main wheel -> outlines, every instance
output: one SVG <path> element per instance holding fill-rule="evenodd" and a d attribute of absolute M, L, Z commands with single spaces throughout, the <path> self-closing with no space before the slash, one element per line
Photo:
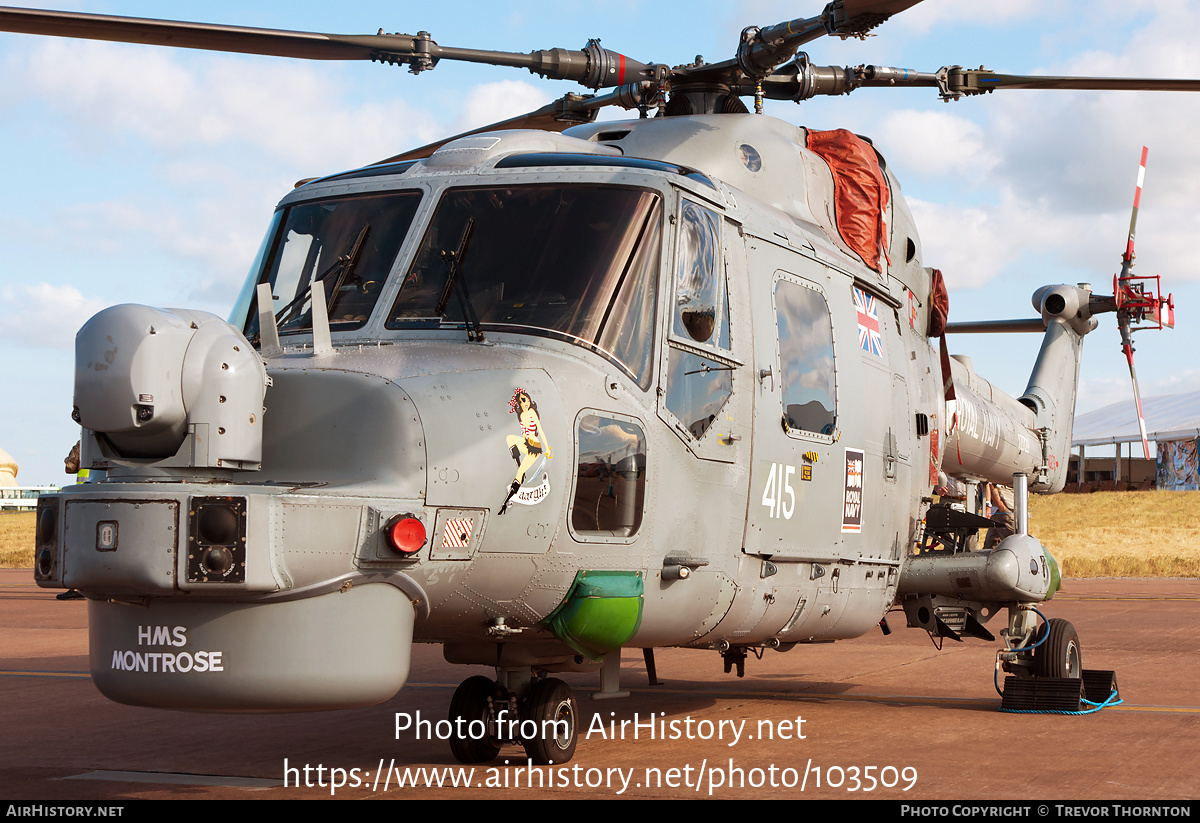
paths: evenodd
<path fill-rule="evenodd" d="M 1059 618 L 1049 620 L 1039 637 L 1045 637 L 1045 641 L 1034 650 L 1034 674 L 1040 677 L 1069 678 L 1080 678 L 1082 673 L 1080 645 L 1077 631 L 1070 622 Z"/>
<path fill-rule="evenodd" d="M 576 747 L 578 710 L 576 701 L 569 686 L 563 681 L 553 678 L 548 678 L 535 683 L 522 708 L 522 735 L 526 730 L 526 721 L 532 721 L 537 725 L 534 737 L 525 739 L 523 743 L 527 757 L 538 765 L 561 764 L 571 761 Z"/>
<path fill-rule="evenodd" d="M 495 694 L 496 684 L 486 676 L 474 676 L 462 682 L 453 695 L 449 710 L 449 720 L 454 727 L 449 741 L 452 754 L 461 763 L 478 763 L 490 761 L 498 755 L 501 747 L 494 739 L 489 728 L 492 710 L 488 700 Z"/>

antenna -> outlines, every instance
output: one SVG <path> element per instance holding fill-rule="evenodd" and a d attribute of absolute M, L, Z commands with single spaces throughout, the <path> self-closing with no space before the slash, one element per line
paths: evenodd
<path fill-rule="evenodd" d="M 333 353 L 328 317 L 328 308 L 326 302 L 325 289 L 323 280 L 313 281 L 311 294 L 313 342 L 313 357 Z"/>
<path fill-rule="evenodd" d="M 256 291 L 260 340 L 260 353 L 264 358 L 274 356 L 281 353 L 280 339 L 273 310 L 271 283 L 262 283 L 257 286 Z"/>

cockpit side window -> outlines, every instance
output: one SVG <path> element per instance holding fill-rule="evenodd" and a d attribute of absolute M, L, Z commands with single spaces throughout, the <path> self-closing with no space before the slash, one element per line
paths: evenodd
<path fill-rule="evenodd" d="M 672 333 L 695 343 L 715 343 L 714 333 L 717 329 L 718 307 L 723 295 L 719 266 L 720 258 L 720 217 L 714 211 L 684 198 L 680 204 L 675 301 Z"/>
<path fill-rule="evenodd" d="M 714 210 L 686 198 L 681 198 L 679 207 L 670 339 L 665 370 L 665 407 L 694 441 L 703 440 L 733 393 L 733 361 L 730 356 L 729 302 L 721 245 L 721 216 Z"/>

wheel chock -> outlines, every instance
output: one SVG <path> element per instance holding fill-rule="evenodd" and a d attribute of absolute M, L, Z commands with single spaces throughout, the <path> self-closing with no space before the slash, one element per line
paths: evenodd
<path fill-rule="evenodd" d="M 1002 695 L 1001 711 L 1012 712 L 1027 712 L 1076 713 L 1096 711 L 1100 706 L 1120 702 L 1115 672 L 1106 670 L 1083 670 L 1080 678 L 1023 677 L 1009 676 L 1005 678 Z"/>
<path fill-rule="evenodd" d="M 1082 675 L 1085 699 L 1094 704 L 1100 704 L 1119 699 L 1119 692 L 1114 671 L 1104 670 L 1083 670 Z"/>
<path fill-rule="evenodd" d="M 1005 678 L 1001 707 L 1001 711 L 1018 712 L 1080 712 L 1084 684 L 1080 678 L 1009 677 Z"/>

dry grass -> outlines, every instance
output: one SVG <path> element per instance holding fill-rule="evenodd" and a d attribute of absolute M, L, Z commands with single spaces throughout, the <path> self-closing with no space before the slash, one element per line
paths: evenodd
<path fill-rule="evenodd" d="M 1200 492 L 1160 492 L 1149 491 L 1031 496 L 1031 530 L 1057 558 L 1064 578 L 1103 577 L 1200 577 Z M 0 568 L 32 568 L 36 517 L 30 512 L 0 514 Z"/>
<path fill-rule="evenodd" d="M 33 564 L 35 537 L 35 524 L 36 516 L 34 512 L 0 512 L 0 568 L 32 568 Z"/>
<path fill-rule="evenodd" d="M 1100 577 L 1200 577 L 1200 492 L 1140 492 L 1105 492 L 1032 497 L 1030 509 L 1031 530 L 1055 556 L 1065 578 Z"/>

